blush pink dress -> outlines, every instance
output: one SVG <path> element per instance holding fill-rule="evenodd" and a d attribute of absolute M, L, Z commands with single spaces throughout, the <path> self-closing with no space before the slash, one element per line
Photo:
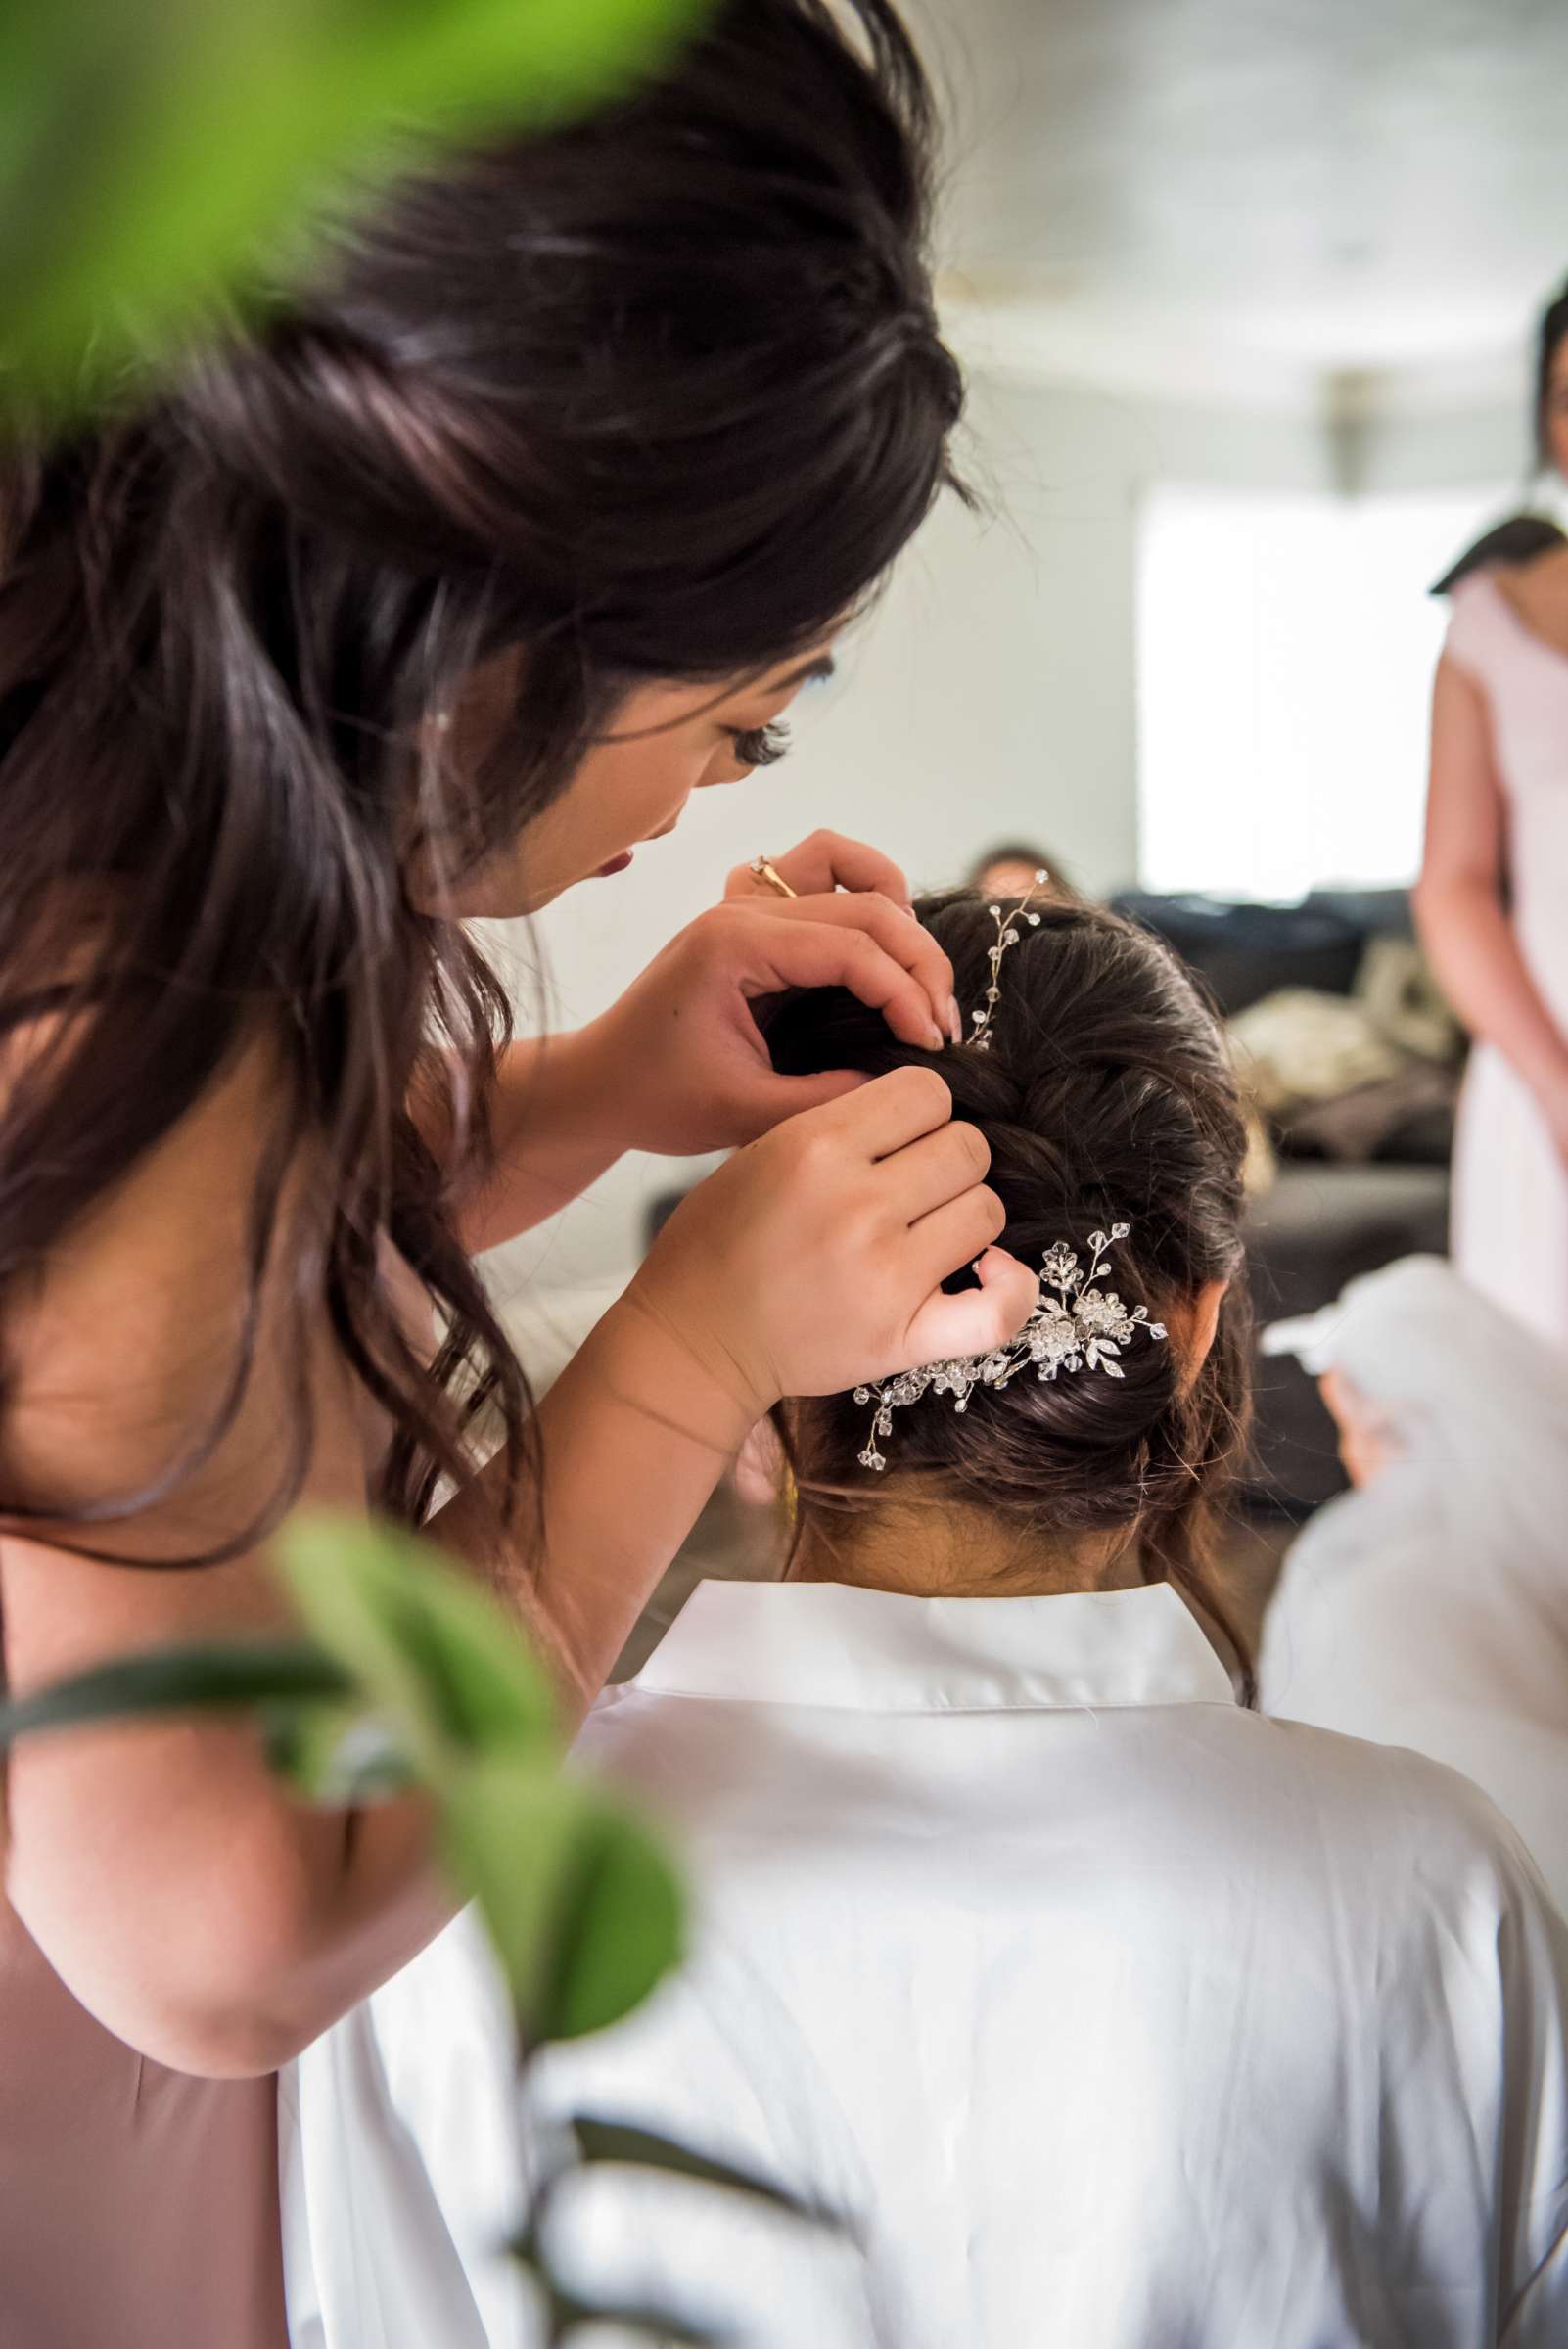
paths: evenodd
<path fill-rule="evenodd" d="M 276 2080 L 206 2081 L 184 2077 L 139 2055 L 96 2021 L 62 1983 L 0 1893 L 0 2342 L 4 2349 L 287 2349 L 279 2199 Z"/>
<path fill-rule="evenodd" d="M 1489 573 L 1467 577 L 1455 590 L 1445 655 L 1482 690 L 1489 710 L 1495 766 L 1506 799 L 1506 867 L 1516 940 L 1538 990 L 1564 1033 L 1568 1036 L 1568 658 L 1526 625 Z M 1557 1347 L 1568 1349 L 1568 1173 L 1528 1088 L 1496 1047 L 1481 1041 L 1472 1054 L 1461 1104 L 1454 1157 L 1453 1260 L 1466 1279 Z"/>

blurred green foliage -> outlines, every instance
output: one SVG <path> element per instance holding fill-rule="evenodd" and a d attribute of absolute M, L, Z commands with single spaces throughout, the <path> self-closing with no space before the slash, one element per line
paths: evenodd
<path fill-rule="evenodd" d="M 254 286 L 261 269 L 305 255 L 312 213 L 408 160 L 411 145 L 545 125 L 612 97 L 656 62 L 701 16 L 709 0 L 0 0 L 0 402 L 26 414 L 90 402 L 199 326 L 202 316 Z"/>

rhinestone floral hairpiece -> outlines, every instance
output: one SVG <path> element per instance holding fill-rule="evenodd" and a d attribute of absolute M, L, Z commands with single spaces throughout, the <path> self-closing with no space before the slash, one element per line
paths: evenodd
<path fill-rule="evenodd" d="M 1089 1235 L 1090 1260 L 1085 1269 L 1069 1242 L 1056 1242 L 1041 1258 L 1041 1302 L 1009 1345 L 988 1354 L 940 1361 L 853 1391 L 857 1405 L 875 1405 L 870 1437 L 858 1456 L 861 1466 L 880 1472 L 887 1463 L 879 1446 L 892 1432 L 892 1412 L 930 1394 L 952 1396 L 955 1412 L 963 1413 L 976 1387 L 1003 1388 L 1030 1363 L 1040 1382 L 1053 1382 L 1061 1371 L 1101 1370 L 1114 1379 L 1123 1379 L 1120 1353 L 1140 1327 L 1156 1342 L 1167 1338 L 1165 1325 L 1149 1320 L 1147 1307 L 1129 1308 L 1116 1292 L 1096 1285 L 1107 1277 L 1110 1248 L 1128 1236 L 1130 1226 L 1125 1221 Z"/>

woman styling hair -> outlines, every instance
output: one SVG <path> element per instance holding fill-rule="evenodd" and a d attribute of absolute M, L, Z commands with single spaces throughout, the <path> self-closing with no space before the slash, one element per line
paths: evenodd
<path fill-rule="evenodd" d="M 793 898 L 748 871 L 588 1030 L 509 1047 L 503 999 L 461 918 L 528 911 L 673 826 L 691 790 L 737 780 L 779 754 L 781 715 L 946 482 L 960 380 L 935 329 L 925 259 L 928 104 L 918 63 L 887 0 L 834 12 L 817 0 L 728 0 L 666 75 L 580 127 L 454 159 L 394 191 L 267 320 L 60 444 L 12 451 L 0 482 L 0 788 L 8 859 L 1 927 L 4 1681 L 18 1694 L 137 1647 L 267 1626 L 281 1609 L 261 1545 L 299 1499 L 419 1518 L 505 1592 L 556 1661 L 569 1708 L 585 1703 L 741 1434 L 787 1388 L 828 1387 L 1008 1334 L 1033 1302 L 1030 1275 L 991 1253 L 981 1293 L 949 1299 L 939 1284 L 1000 1230 L 979 1135 L 955 1124 L 934 1061 L 889 1079 L 775 1077 L 746 1006 L 790 985 L 846 984 L 923 1057 L 953 1032 L 949 968 L 908 916 L 898 869 L 853 843 L 818 836 L 774 867 Z M 249 1727 L 179 1723 L 27 1745 L 8 1770 L 0 1942 L 8 2029 L 0 2069 L 0 2258 L 8 2319 L 30 2344 L 280 2341 L 272 2071 L 422 1944 L 448 1910 L 419 1801 L 317 1815 L 286 1798 Z M 757 1138 L 698 1199 L 536 1413 L 469 1259 L 570 1199 L 626 1148 L 688 1151 Z M 506 1441 L 477 1477 L 464 1441 L 476 1397 L 499 1411 Z M 846 1259 L 878 1234 L 878 1275 L 842 1311 Z"/>

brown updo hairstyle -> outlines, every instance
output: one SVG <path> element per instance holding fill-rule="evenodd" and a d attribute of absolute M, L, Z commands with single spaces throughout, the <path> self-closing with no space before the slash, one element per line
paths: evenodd
<path fill-rule="evenodd" d="M 1245 1700 L 1253 1698 L 1252 1659 L 1214 1582 L 1220 1504 L 1246 1439 L 1250 1351 L 1241 1228 L 1246 1132 L 1222 1030 L 1185 969 L 1159 939 L 1092 904 L 1042 901 L 1006 956 L 989 1051 L 963 1044 L 941 1057 L 956 1117 L 977 1126 L 992 1151 L 989 1180 L 1007 1210 L 1001 1244 L 1034 1268 L 1051 1244 L 1067 1239 L 1086 1262 L 1088 1233 L 1125 1220 L 1132 1228 L 1112 1254 L 1109 1288 L 1174 1324 L 1171 1344 L 1136 1339 L 1124 1351 L 1122 1380 L 1084 1371 L 1045 1383 L 1027 1370 L 1003 1389 L 978 1391 L 965 1414 L 932 1397 L 898 1411 L 882 1475 L 858 1466 L 870 1413 L 849 1394 L 784 1407 L 778 1418 L 799 1493 L 796 1539 L 833 1514 L 921 1496 L 982 1509 L 1017 1528 L 1021 1549 L 1132 1528 L 1143 1581 L 1169 1580 L 1199 1605 L 1233 1648 Z M 837 989 L 789 998 L 768 1028 L 773 1061 L 788 1074 L 850 1066 L 873 1075 L 930 1059 L 891 1037 L 879 1016 Z M 997 929 L 983 897 L 965 890 L 920 901 L 918 918 L 952 960 L 960 1005 L 981 1002 Z M 1211 1354 L 1193 1377 L 1176 1339 L 1183 1312 L 1212 1280 L 1229 1281 Z"/>

